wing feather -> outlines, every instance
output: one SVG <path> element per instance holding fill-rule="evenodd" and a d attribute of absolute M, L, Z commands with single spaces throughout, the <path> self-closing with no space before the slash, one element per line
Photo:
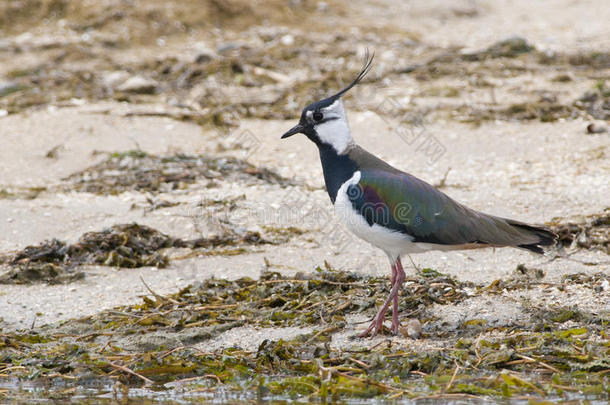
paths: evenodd
<path fill-rule="evenodd" d="M 399 170 L 374 169 L 362 169 L 359 183 L 351 186 L 347 191 L 349 199 L 354 209 L 364 216 L 369 225 L 377 224 L 403 233 L 412 237 L 414 242 L 418 242 L 448 245 L 477 244 L 500 246 L 535 246 L 543 243 L 540 233 L 546 231 L 542 228 L 532 227 L 537 233 L 517 222 L 485 214 L 471 209 L 455 201 L 445 194 L 427 183 Z"/>

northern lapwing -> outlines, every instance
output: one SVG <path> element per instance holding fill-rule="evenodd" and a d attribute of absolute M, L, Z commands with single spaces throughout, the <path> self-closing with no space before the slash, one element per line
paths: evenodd
<path fill-rule="evenodd" d="M 299 133 L 306 135 L 318 147 L 327 191 L 338 215 L 349 230 L 362 239 L 383 250 L 390 261 L 392 274 L 390 294 L 370 325 L 360 336 L 374 336 L 382 330 L 384 317 L 389 305 L 393 305 L 391 333 L 397 334 L 400 324 L 398 317 L 398 293 L 405 276 L 400 255 L 435 250 L 452 250 L 491 247 L 513 247 L 525 249 L 537 253 L 543 253 L 543 247 L 554 245 L 557 236 L 545 228 L 482 213 L 464 206 L 429 184 L 392 166 L 358 146 L 352 138 L 341 97 L 364 78 L 371 68 L 374 54 L 370 58 L 367 51 L 365 63 L 357 77 L 346 87 L 331 97 L 313 103 L 304 108 L 298 124 L 282 135 L 283 139 Z"/>

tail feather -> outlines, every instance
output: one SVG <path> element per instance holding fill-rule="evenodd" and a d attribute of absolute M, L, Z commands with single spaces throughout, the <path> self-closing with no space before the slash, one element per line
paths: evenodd
<path fill-rule="evenodd" d="M 538 226 L 535 226 L 511 220 L 507 220 L 508 224 L 530 235 L 538 238 L 538 241 L 531 243 L 515 245 L 518 247 L 529 250 L 536 253 L 543 254 L 544 252 L 543 246 L 552 246 L 556 244 L 558 236 L 550 230 L 546 228 Z"/>

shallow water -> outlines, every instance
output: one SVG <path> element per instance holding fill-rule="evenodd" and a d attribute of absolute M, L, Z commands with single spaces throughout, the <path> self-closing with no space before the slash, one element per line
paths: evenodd
<path fill-rule="evenodd" d="M 14 403 L 27 402 L 41 403 L 63 401 L 83 403 L 115 403 L 119 401 L 136 401 L 141 404 L 174 404 L 207 403 L 228 405 L 249 402 L 254 403 L 281 404 L 297 402 L 302 403 L 319 403 L 322 401 L 309 399 L 306 397 L 290 398 L 278 396 L 258 395 L 253 392 L 235 392 L 222 388 L 215 389 L 197 388 L 191 384 L 171 383 L 154 388 L 130 388 L 125 391 L 115 386 L 115 382 L 107 379 L 92 379 L 87 382 L 75 385 L 63 380 L 55 380 L 51 382 L 20 381 L 16 379 L 0 381 L 0 396 L 4 392 L 5 397 L 0 397 L 0 400 Z M 476 404 L 521 405 L 540 403 L 586 403 L 592 405 L 608 404 L 608 400 L 585 395 L 581 393 L 567 393 L 562 396 L 543 397 L 492 398 L 486 397 L 479 398 L 456 395 L 421 397 L 413 399 L 385 399 L 381 398 L 365 399 L 347 399 L 340 401 L 348 405 L 371 404 L 439 404 L 443 405 Z"/>

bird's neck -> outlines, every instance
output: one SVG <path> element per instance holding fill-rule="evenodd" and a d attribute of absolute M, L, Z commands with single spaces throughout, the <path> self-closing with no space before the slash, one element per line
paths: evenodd
<path fill-rule="evenodd" d="M 332 202 L 334 205 L 338 191 L 342 184 L 352 177 L 354 173 L 358 170 L 356 163 L 351 159 L 347 153 L 339 154 L 335 148 L 326 144 L 318 144 L 319 152 L 327 191 Z"/>

